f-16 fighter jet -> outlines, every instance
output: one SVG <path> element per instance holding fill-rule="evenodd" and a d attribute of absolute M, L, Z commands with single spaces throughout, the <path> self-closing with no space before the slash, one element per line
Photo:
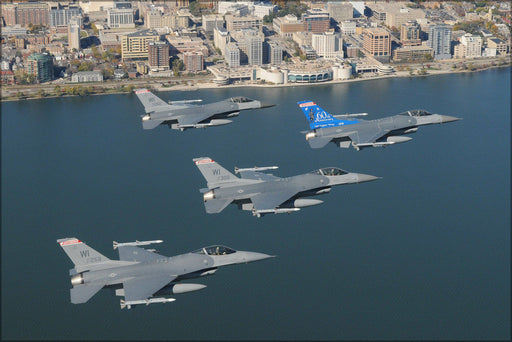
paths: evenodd
<path fill-rule="evenodd" d="M 411 140 L 412 138 L 402 135 L 417 132 L 419 126 L 431 124 L 438 124 L 461 120 L 458 118 L 444 115 L 432 114 L 424 110 L 410 110 L 398 115 L 375 120 L 354 119 L 350 117 L 366 115 L 366 113 L 341 115 L 332 116 L 312 101 L 306 100 L 297 103 L 310 123 L 310 131 L 306 131 L 306 139 L 312 148 L 321 148 L 332 141 L 341 148 L 347 148 L 353 146 L 357 150 L 367 147 L 382 147 Z"/>
<path fill-rule="evenodd" d="M 374 176 L 356 173 L 350 173 L 338 168 L 330 167 L 316 170 L 305 174 L 284 178 L 277 177 L 271 174 L 258 172 L 276 168 L 278 166 L 246 168 L 240 169 L 235 167 L 235 172 L 240 173 L 241 178 L 237 177 L 208 157 L 192 159 L 207 181 L 207 188 L 199 189 L 203 196 L 206 212 L 211 214 L 220 212 L 232 202 L 238 204 L 239 209 L 252 211 L 253 215 L 259 217 L 266 214 L 289 213 L 298 211 L 302 208 L 320 204 L 324 202 L 317 199 L 307 199 L 301 198 L 318 195 L 330 192 L 332 186 L 371 181 L 379 178 Z"/>
<path fill-rule="evenodd" d="M 143 129 L 152 129 L 161 124 L 167 124 L 170 128 L 175 129 L 183 130 L 191 128 L 204 128 L 229 124 L 233 121 L 225 119 L 237 116 L 243 110 L 265 108 L 274 106 L 274 104 L 266 104 L 259 101 L 243 97 L 234 97 L 218 102 L 202 105 L 194 103 L 203 101 L 201 100 L 196 100 L 174 101 L 167 103 L 146 89 L 133 90 L 145 108 L 146 115 L 142 116 L 142 121 Z"/>
<path fill-rule="evenodd" d="M 76 238 L 64 238 L 57 241 L 72 261 L 75 267 L 70 272 L 72 287 L 70 291 L 71 303 L 78 304 L 86 302 L 101 289 L 105 287 L 114 289 L 117 296 L 125 296 L 121 302 L 121 309 L 126 308 L 130 309 L 133 305 L 171 302 L 176 299 L 163 296 L 195 291 L 202 289 L 207 286 L 200 284 L 178 283 L 183 280 L 214 274 L 218 267 L 267 259 L 270 255 L 252 252 L 237 251 L 225 246 L 217 245 L 202 248 L 189 253 L 171 257 L 166 257 L 138 246 L 164 242 L 162 240 L 140 241 L 121 243 L 114 242 L 114 248 L 119 250 L 119 260 L 112 260 L 106 257 Z"/>

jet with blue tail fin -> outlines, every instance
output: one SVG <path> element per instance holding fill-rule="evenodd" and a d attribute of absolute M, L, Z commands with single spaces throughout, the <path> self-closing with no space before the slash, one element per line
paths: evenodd
<path fill-rule="evenodd" d="M 391 145 L 408 141 L 413 138 L 404 135 L 413 133 L 417 131 L 419 126 L 433 124 L 440 124 L 460 120 L 460 118 L 445 115 L 433 114 L 421 109 L 410 110 L 394 116 L 373 120 L 364 120 L 356 117 L 365 115 L 367 113 L 338 115 L 332 115 L 311 100 L 297 102 L 309 122 L 310 130 L 305 132 L 306 139 L 312 148 L 322 148 L 330 142 L 334 143 L 341 148 L 347 148 L 351 146 L 358 150 L 368 147 L 385 147 Z"/>

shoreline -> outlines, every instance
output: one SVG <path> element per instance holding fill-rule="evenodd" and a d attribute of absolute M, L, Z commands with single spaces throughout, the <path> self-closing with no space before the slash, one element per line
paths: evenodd
<path fill-rule="evenodd" d="M 427 73 L 423 75 L 415 74 L 410 75 L 409 71 L 396 71 L 391 74 L 366 77 L 361 77 L 343 80 L 333 80 L 325 82 L 313 83 L 298 83 L 276 84 L 264 84 L 248 83 L 232 84 L 220 86 L 211 81 L 206 83 L 198 83 L 191 85 L 175 85 L 166 87 L 159 85 L 148 85 L 158 92 L 179 91 L 195 91 L 201 89 L 219 89 L 230 88 L 263 87 L 267 88 L 286 87 L 305 86 L 328 85 L 348 83 L 375 80 L 391 78 L 418 77 L 424 77 L 440 75 L 463 73 L 470 73 L 483 71 L 495 68 L 511 67 L 512 65 L 510 62 L 508 64 L 500 65 L 493 65 L 473 70 L 427 70 Z M 11 97 L 5 99 L 2 95 L 1 102 L 30 100 L 50 98 L 71 97 L 81 96 L 79 95 L 52 95 L 48 94 L 47 96 L 28 96 L 22 99 Z M 91 93 L 81 97 L 90 96 L 120 94 L 129 94 L 125 91 L 110 91 L 112 92 Z M 56 84 L 42 84 L 38 85 L 27 86 L 27 89 L 43 89 L 49 86 L 55 88 Z M 71 86 L 72 87 L 82 85 L 81 84 L 58 84 L 63 87 Z M 131 81 L 123 82 L 123 86 L 133 84 Z M 156 81 L 161 84 L 162 81 Z M 90 86 L 90 84 L 86 84 L 85 86 Z"/>

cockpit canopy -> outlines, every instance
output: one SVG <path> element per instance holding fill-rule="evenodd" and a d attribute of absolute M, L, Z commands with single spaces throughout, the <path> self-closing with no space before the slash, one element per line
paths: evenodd
<path fill-rule="evenodd" d="M 412 116 L 426 116 L 431 115 L 433 114 L 425 110 L 420 109 L 416 109 L 414 110 L 410 110 L 399 114 L 399 115 Z"/>
<path fill-rule="evenodd" d="M 235 253 L 236 251 L 228 247 L 220 245 L 213 245 L 215 246 L 210 246 L 199 249 L 192 252 L 193 253 L 199 254 L 214 255 L 225 255 Z"/>
<path fill-rule="evenodd" d="M 245 103 L 254 101 L 255 100 L 245 97 L 232 97 L 231 100 L 232 102 L 237 103 Z"/>
<path fill-rule="evenodd" d="M 328 176 L 338 176 L 347 174 L 349 173 L 341 169 L 332 167 L 327 167 L 329 168 L 324 168 L 312 171 L 311 173 L 319 175 Z"/>

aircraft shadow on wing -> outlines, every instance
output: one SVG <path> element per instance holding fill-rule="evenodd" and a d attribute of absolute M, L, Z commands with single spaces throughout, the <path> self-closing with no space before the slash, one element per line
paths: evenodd
<path fill-rule="evenodd" d="M 263 103 L 257 100 L 250 99 L 246 97 L 233 97 L 218 102 L 206 104 L 196 104 L 203 101 L 199 99 L 195 100 L 174 101 L 167 103 L 152 93 L 147 89 L 136 89 L 134 92 L 143 105 L 146 113 L 142 118 L 143 129 L 153 129 L 161 124 L 167 124 L 170 128 L 183 131 L 192 128 L 204 128 L 229 124 L 233 121 L 228 119 L 239 115 L 240 111 L 252 109 L 267 108 L 276 105 Z"/>
<path fill-rule="evenodd" d="M 332 115 L 310 100 L 297 102 L 309 122 L 310 127 L 310 131 L 304 131 L 306 139 L 312 148 L 322 148 L 330 142 L 334 143 L 341 148 L 347 148 L 352 146 L 357 150 L 368 147 L 384 147 L 398 143 L 402 143 L 413 139 L 403 135 L 415 133 L 420 125 L 438 124 L 461 120 L 458 118 L 445 115 L 433 114 L 421 109 L 411 110 L 405 112 L 397 115 L 374 120 L 368 120 L 356 119 L 355 117 L 368 115 L 365 113 L 338 115 Z"/>
<path fill-rule="evenodd" d="M 317 199 L 305 198 L 330 192 L 331 188 L 337 185 L 357 183 L 372 181 L 380 178 L 374 176 L 356 173 L 351 173 L 335 167 L 322 168 L 305 174 L 284 178 L 261 172 L 270 169 L 276 169 L 278 166 L 246 168 L 240 169 L 235 167 L 235 172 L 240 174 L 241 178 L 236 176 L 208 157 L 194 158 L 193 160 L 207 182 L 207 188 L 199 189 L 202 194 L 206 212 L 211 214 L 220 212 L 233 202 L 243 210 L 252 211 L 253 215 L 258 217 L 267 214 L 289 213 L 298 211 L 302 208 L 320 204 L 324 202 Z"/>

